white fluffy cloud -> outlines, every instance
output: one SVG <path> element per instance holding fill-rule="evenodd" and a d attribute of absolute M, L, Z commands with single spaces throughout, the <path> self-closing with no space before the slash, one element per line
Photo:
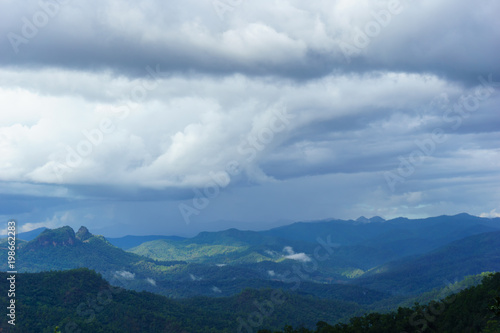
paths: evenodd
<path fill-rule="evenodd" d="M 116 271 L 115 274 L 116 277 L 125 279 L 126 280 L 131 280 L 135 279 L 135 273 L 130 272 L 126 271 Z"/>
<path fill-rule="evenodd" d="M 481 212 L 480 217 L 492 218 L 495 218 L 500 217 L 500 213 L 497 212 L 496 209 L 491 210 L 490 212 L 486 213 L 482 213 Z"/>
<path fill-rule="evenodd" d="M 307 254 L 303 253 L 295 253 L 292 247 L 288 246 L 286 246 L 285 248 L 284 246 L 283 252 L 286 252 L 285 258 L 302 262 L 307 262 L 311 261 L 311 259 Z"/>
<path fill-rule="evenodd" d="M 34 75 L 33 81 L 29 81 L 31 70 L 18 73 L 5 69 L 1 74 L 15 82 L 30 82 L 9 88 L 5 81 L 2 88 L 2 104 L 9 110 L 19 110 L 11 116 L 4 114 L 0 120 L 0 133 L 3 162 L 0 166 L 2 180 L 71 184 L 122 184 L 159 188 L 170 186 L 199 186 L 210 181 L 209 171 L 222 171 L 229 161 L 236 160 L 246 164 L 249 169 L 267 160 L 299 160 L 304 164 L 324 164 L 331 156 L 350 150 L 349 141 L 356 140 L 358 130 L 373 131 L 370 126 L 379 126 L 395 133 L 405 134 L 417 130 L 438 115 L 432 114 L 422 117 L 413 110 L 434 96 L 436 90 L 455 95 L 460 88 L 435 77 L 392 73 L 374 76 L 332 76 L 299 85 L 283 80 L 269 82 L 237 76 L 228 77 L 221 81 L 210 77 L 182 78 L 164 78 L 154 83 L 155 90 L 144 90 L 146 95 L 140 104 L 134 102 L 136 88 L 147 84 L 140 81 L 115 78 L 106 74 L 67 73 L 77 81 L 81 79 L 94 89 L 67 87 L 64 78 L 59 82 L 54 77 Z M 282 148 L 283 156 L 272 150 L 288 139 L 294 138 L 298 131 L 321 122 L 340 122 L 338 132 L 325 133 L 322 140 L 302 139 Z M 343 120 L 358 116 L 367 118 L 367 122 L 358 124 L 350 131 L 341 127 Z M 291 115 L 284 123 L 274 122 L 277 113 Z M 408 128 L 395 114 L 416 123 Z M 270 134 L 265 131 L 273 126 L 281 130 Z M 347 147 L 335 147 L 334 142 L 347 142 Z M 407 90 L 414 92 L 411 96 L 404 96 Z M 66 73 L 54 70 L 63 78 Z M 354 97 L 361 93 L 364 99 Z"/>

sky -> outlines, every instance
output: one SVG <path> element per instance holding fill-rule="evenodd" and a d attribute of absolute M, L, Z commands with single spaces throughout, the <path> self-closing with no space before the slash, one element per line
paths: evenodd
<path fill-rule="evenodd" d="M 158 234 L 193 235 L 200 231 L 230 228 L 261 230 L 296 221 L 379 216 L 388 219 L 400 216 L 412 218 L 467 213 L 485 217 L 500 217 L 500 62 L 498 56 L 500 49 L 500 2 L 495 0 L 473 1 L 459 0 L 321 0 L 313 1 L 283 0 L 129 0 L 1 0 L 0 5 L 0 220 L 17 219 L 19 232 L 41 227 L 87 226 L 91 232 L 110 236 Z"/>

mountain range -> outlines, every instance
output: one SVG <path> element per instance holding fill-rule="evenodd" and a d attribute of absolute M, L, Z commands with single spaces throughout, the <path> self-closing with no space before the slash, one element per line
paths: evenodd
<path fill-rule="evenodd" d="M 54 229 L 40 229 L 18 237 L 26 237 L 26 241 L 19 241 L 16 260 L 18 272 L 38 272 L 86 268 L 94 270 L 113 285 L 136 291 L 145 291 L 182 300 L 186 304 L 202 302 L 201 296 L 210 298 L 245 297 L 241 294 L 264 299 L 262 290 L 281 290 L 301 303 L 316 302 L 337 309 L 333 318 L 313 306 L 311 317 L 322 317 L 333 323 L 353 315 L 375 310 L 390 310 L 417 299 L 431 299 L 452 284 L 461 283 L 462 288 L 477 283 L 481 280 L 468 278 L 489 271 L 500 271 L 500 218 L 491 219 L 460 214 L 453 216 L 442 216 L 424 219 L 399 218 L 387 221 L 377 217 L 369 219 L 300 222 L 263 231 L 247 231 L 232 229 L 216 232 L 203 232 L 192 238 L 169 236 L 128 236 L 110 239 L 92 233 L 83 225 L 76 233 L 70 226 Z M 0 270 L 7 271 L 7 248 L 0 243 Z"/>

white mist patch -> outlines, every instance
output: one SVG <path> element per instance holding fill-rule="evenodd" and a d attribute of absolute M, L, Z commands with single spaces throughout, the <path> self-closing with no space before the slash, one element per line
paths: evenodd
<path fill-rule="evenodd" d="M 202 277 L 198 277 L 191 273 L 189 275 L 192 281 L 201 281 L 202 279 Z"/>
<path fill-rule="evenodd" d="M 283 250 L 283 252 L 287 253 L 287 255 L 285 255 L 285 258 L 294 260 L 302 262 L 307 262 L 311 261 L 311 258 L 307 255 L 304 253 L 295 253 L 292 247 L 290 246 L 285 246 Z"/>
<path fill-rule="evenodd" d="M 151 285 L 156 286 L 156 281 L 151 278 L 146 278 L 146 281 L 151 284 Z"/>
<path fill-rule="evenodd" d="M 122 278 L 128 280 L 133 280 L 135 277 L 135 273 L 133 273 L 126 271 L 116 271 L 115 274 L 118 278 Z"/>
<path fill-rule="evenodd" d="M 215 286 L 213 286 L 211 290 L 216 293 L 222 293 L 221 289 Z"/>
<path fill-rule="evenodd" d="M 268 270 L 268 272 L 267 272 L 269 276 L 273 277 L 277 274 L 272 270 Z"/>
<path fill-rule="evenodd" d="M 280 253 L 279 253 L 275 251 L 270 250 L 266 250 L 263 252 L 272 258 L 279 258 L 281 256 Z"/>
<path fill-rule="evenodd" d="M 493 218 L 500 217 L 500 212 L 497 212 L 495 208 L 488 213 L 482 213 L 478 216 L 485 218 Z"/>

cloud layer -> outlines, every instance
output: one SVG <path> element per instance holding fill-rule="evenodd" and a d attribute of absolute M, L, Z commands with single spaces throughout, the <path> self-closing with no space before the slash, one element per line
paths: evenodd
<path fill-rule="evenodd" d="M 499 209 L 499 116 L 500 65 L 496 58 L 500 47 L 500 25 L 495 15 L 500 9 L 498 2 L 406 1 L 320 1 L 308 4 L 295 1 L 245 1 L 222 10 L 211 1 L 85 1 L 53 1 L 2 2 L 0 27 L 5 38 L 0 39 L 0 134 L 0 194 L 9 202 L 1 207 L 0 216 L 22 218 L 32 225 L 88 222 L 104 228 L 122 222 L 137 233 L 135 215 L 150 217 L 149 228 L 155 232 L 183 230 L 185 219 L 178 209 L 180 202 L 194 208 L 199 223 L 219 220 L 266 221 L 366 215 L 397 216 L 419 216 L 466 211 L 480 215 Z M 198 192 L 211 201 L 201 209 L 192 203 Z M 202 193 L 215 184 L 220 190 L 211 197 Z M 164 224 L 177 224 L 169 230 Z"/>

